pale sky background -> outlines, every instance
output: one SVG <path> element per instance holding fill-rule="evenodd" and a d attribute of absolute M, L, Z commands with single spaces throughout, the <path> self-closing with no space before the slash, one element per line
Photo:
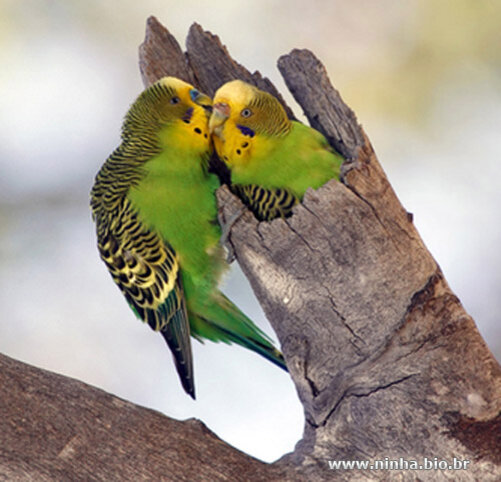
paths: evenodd
<path fill-rule="evenodd" d="M 237 347 L 193 342 L 198 401 L 194 402 L 184 394 L 163 339 L 136 320 L 98 256 L 87 196 L 98 168 L 118 143 L 122 117 L 142 88 L 137 62 L 137 47 L 143 41 L 146 18 L 153 13 L 182 43 L 193 20 L 219 36 L 236 59 L 252 70 L 261 70 L 283 93 L 286 89 L 275 66 L 278 57 L 294 48 L 311 48 L 324 63 L 332 81 L 362 123 L 393 186 L 405 208 L 412 213 L 419 232 L 496 356 L 501 360 L 501 333 L 499 315 L 501 308 L 501 166 L 501 2 L 469 0 L 415 1 L 382 0 L 234 1 L 205 1 L 0 0 L 0 304 L 3 314 L 0 326 L 0 353 L 82 380 L 116 395 L 180 419 L 196 416 L 231 445 L 268 462 L 291 450 L 302 434 L 303 414 L 294 387 L 288 375 L 257 356 Z M 272 333 L 244 277 L 234 268 L 224 291 L 266 331 Z"/>

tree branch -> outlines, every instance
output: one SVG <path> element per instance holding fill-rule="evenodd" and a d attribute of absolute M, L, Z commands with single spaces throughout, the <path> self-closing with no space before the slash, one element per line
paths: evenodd
<path fill-rule="evenodd" d="M 173 480 L 184 481 L 207 480 L 227 480 L 246 481 L 254 479 L 263 480 L 270 474 L 269 466 L 240 452 L 219 439 L 199 420 L 176 421 L 152 410 L 134 405 L 81 382 L 30 366 L 0 355 L 0 385 L 3 389 L 0 407 L 0 479 L 5 480 L 34 480 L 38 481 L 69 480 Z M 283 480 L 283 471 L 275 467 L 271 473 L 273 480 Z"/>
<path fill-rule="evenodd" d="M 320 61 L 308 50 L 295 50 L 279 59 L 279 68 L 291 92 L 302 107 L 312 126 L 324 133 L 331 144 L 346 157 L 340 182 L 334 180 L 315 191 L 309 190 L 291 218 L 259 223 L 248 211 L 232 225 L 230 241 L 239 262 L 279 338 L 292 377 L 305 411 L 305 432 L 295 451 L 273 464 L 263 464 L 227 446 L 196 421 L 177 422 L 152 411 L 136 407 L 83 384 L 2 358 L 0 381 L 8 387 L 6 404 L 0 405 L 5 441 L 0 448 L 0 468 L 8 477 L 72 478 L 76 475 L 100 478 L 164 478 L 177 480 L 347 480 L 357 476 L 380 480 L 416 480 L 423 472 L 401 471 L 330 471 L 327 460 L 411 459 L 470 460 L 469 469 L 458 472 L 425 471 L 426 480 L 498 480 L 501 475 L 501 369 L 479 334 L 474 323 L 451 290 L 390 185 L 364 131 L 332 85 Z M 164 75 L 175 75 L 189 81 L 211 96 L 222 83 L 238 77 L 278 96 L 270 81 L 234 62 L 218 39 L 194 23 L 188 35 L 186 55 L 171 35 L 153 17 L 148 20 L 145 44 L 140 47 L 140 67 L 146 86 Z M 218 192 L 221 220 L 230 219 L 242 206 L 225 185 Z M 47 456 L 41 455 L 41 441 L 46 439 Z"/>

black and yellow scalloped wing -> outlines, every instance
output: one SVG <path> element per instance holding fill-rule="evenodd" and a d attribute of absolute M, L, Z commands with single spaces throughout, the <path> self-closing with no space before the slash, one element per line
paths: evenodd
<path fill-rule="evenodd" d="M 280 217 L 284 218 L 292 215 L 292 209 L 300 200 L 288 190 L 284 188 L 266 188 L 256 185 L 244 185 L 236 184 L 231 186 L 231 189 L 253 213 L 259 221 L 268 221 Z"/>
<path fill-rule="evenodd" d="M 129 202 L 124 200 L 122 206 L 106 219 L 100 219 L 100 213 L 95 214 L 97 226 L 98 249 L 113 278 L 137 316 L 149 324 L 151 328 L 162 333 L 173 355 L 177 370 L 184 389 L 195 399 L 189 322 L 176 253 L 159 235 L 142 224 Z"/>

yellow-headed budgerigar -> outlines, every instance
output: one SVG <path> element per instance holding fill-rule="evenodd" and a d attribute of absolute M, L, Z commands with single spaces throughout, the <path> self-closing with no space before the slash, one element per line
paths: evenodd
<path fill-rule="evenodd" d="M 343 158 L 333 150 L 323 135 L 314 129 L 298 122 L 289 120 L 283 107 L 274 96 L 240 80 L 235 80 L 227 83 L 218 89 L 213 100 L 213 110 L 209 124 L 215 147 L 219 157 L 227 164 L 231 171 L 232 189 L 252 211 L 259 220 L 269 220 L 290 215 L 293 207 L 302 199 L 305 192 L 309 187 L 316 189 L 332 178 L 338 179 Z"/>
<path fill-rule="evenodd" d="M 106 161 L 98 173 L 91 194 L 91 206 L 96 228 L 99 252 L 109 271 L 136 315 L 162 334 L 172 352 L 178 373 L 185 391 L 195 399 L 190 335 L 199 340 L 206 339 L 238 344 L 256 352 L 285 369 L 283 357 L 266 336 L 228 299 L 216 288 L 226 266 L 223 251 L 219 243 L 221 231 L 217 221 L 217 208 L 214 192 L 218 186 L 217 178 L 207 170 L 210 151 L 210 138 L 208 128 L 211 100 L 184 81 L 171 77 L 165 77 L 146 89 L 129 109 L 122 126 L 122 142 Z"/>

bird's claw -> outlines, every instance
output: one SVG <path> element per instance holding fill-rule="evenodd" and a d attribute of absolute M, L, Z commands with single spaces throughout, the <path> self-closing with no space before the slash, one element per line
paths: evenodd
<path fill-rule="evenodd" d="M 220 239 L 220 243 L 227 251 L 226 261 L 230 264 L 236 259 L 235 252 L 233 246 L 229 241 L 230 233 L 233 226 L 244 213 L 246 211 L 246 207 L 241 207 L 237 212 L 233 214 L 229 220 L 221 223 L 222 225 L 222 234 Z"/>

